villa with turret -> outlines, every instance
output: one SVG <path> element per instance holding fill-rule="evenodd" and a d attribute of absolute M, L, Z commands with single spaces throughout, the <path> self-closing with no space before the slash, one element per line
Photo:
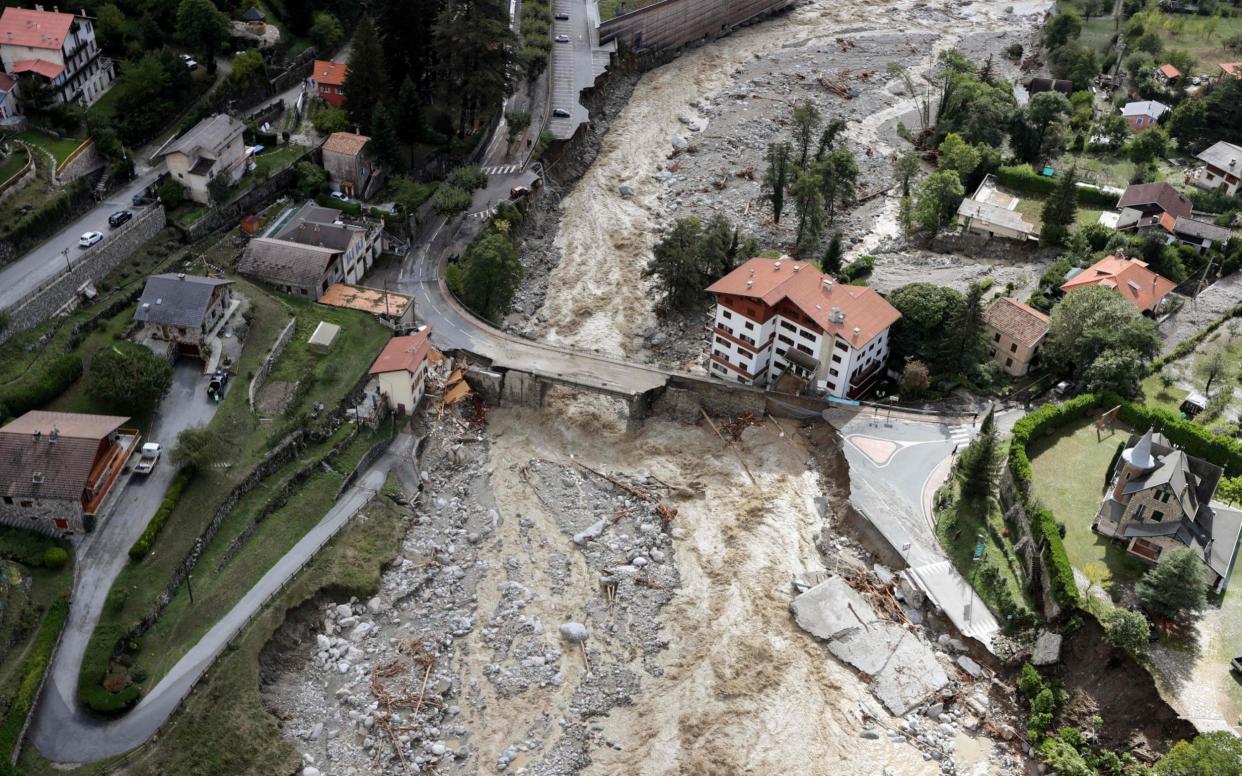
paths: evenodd
<path fill-rule="evenodd" d="M 1242 513 L 1213 499 L 1223 473 L 1221 467 L 1177 449 L 1161 434 L 1149 430 L 1142 435 L 1132 434 L 1126 445 L 1092 527 L 1098 533 L 1122 543 L 1128 553 L 1154 564 L 1168 550 L 1184 546 L 1196 550 L 1205 565 L 1205 581 L 1217 590 L 1222 589 L 1235 560 L 1242 524 Z"/>

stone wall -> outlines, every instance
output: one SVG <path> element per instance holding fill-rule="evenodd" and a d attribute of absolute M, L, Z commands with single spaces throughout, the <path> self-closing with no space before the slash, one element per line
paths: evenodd
<path fill-rule="evenodd" d="M 294 316 L 288 323 L 269 352 L 260 366 L 258 371 L 252 379 L 248 388 L 248 400 L 250 408 L 254 409 L 256 397 L 272 367 L 289 343 L 296 328 L 297 320 Z"/>
<path fill-rule="evenodd" d="M 72 270 L 59 276 L 28 297 L 18 306 L 9 310 L 9 323 L 0 334 L 0 344 L 15 334 L 34 327 L 76 300 L 78 289 L 86 282 L 97 282 L 132 254 L 144 243 L 160 232 L 165 226 L 165 214 L 162 206 L 152 206 L 141 212 L 133 219 L 110 234 L 108 239 L 78 256 Z"/>
<path fill-rule="evenodd" d="M 34 177 L 37 172 L 30 149 L 26 144 L 17 142 L 27 152 L 27 162 L 24 168 L 6 181 L 0 182 L 0 186 L 4 187 L 0 191 L 0 202 L 4 201 L 17 193 Z"/>
<path fill-rule="evenodd" d="M 79 534 L 84 531 L 82 509 L 80 505 L 73 501 L 61 499 L 31 499 L 32 506 L 24 508 L 19 506 L 20 498 L 14 498 L 15 503 L 11 505 L 0 503 L 0 525 L 33 531 L 49 536 L 57 537 L 63 534 L 66 530 L 57 529 L 53 522 L 56 518 L 68 521 L 69 526 L 68 530 Z"/>
<path fill-rule="evenodd" d="M 663 0 L 639 10 L 622 15 L 601 24 L 599 30 L 600 40 L 604 43 L 615 40 L 626 49 L 666 49 L 680 47 L 693 42 L 726 34 L 739 25 L 756 18 L 791 6 L 794 0 Z"/>
<path fill-rule="evenodd" d="M 55 182 L 61 184 L 67 183 L 89 174 L 103 167 L 107 163 L 98 150 L 93 140 L 87 140 L 79 151 L 56 169 L 55 176 Z"/>

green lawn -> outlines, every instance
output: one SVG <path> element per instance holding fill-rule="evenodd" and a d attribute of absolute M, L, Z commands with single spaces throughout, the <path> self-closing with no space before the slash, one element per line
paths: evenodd
<path fill-rule="evenodd" d="M 1116 20 L 1110 16 L 1101 16 L 1084 20 L 1082 30 L 1079 39 L 1084 45 L 1103 54 L 1108 51 L 1112 38 L 1117 31 L 1116 26 Z"/>
<path fill-rule="evenodd" d="M 1106 586 L 1113 584 L 1131 585 L 1149 568 L 1146 563 L 1125 553 L 1123 549 L 1094 533 L 1090 528 L 1103 496 L 1105 473 L 1118 445 L 1128 439 L 1128 430 L 1105 431 L 1098 437 L 1093 421 L 1086 420 L 1059 430 L 1049 437 L 1033 441 L 1028 448 L 1032 464 L 1034 496 L 1052 511 L 1057 521 L 1065 526 L 1064 544 L 1071 564 L 1094 583 Z"/>
<path fill-rule="evenodd" d="M 1042 211 L 1046 198 L 1029 195 L 1022 195 L 1016 208 L 1026 219 L 1039 227 L 1042 223 Z M 1079 226 L 1092 224 L 1097 222 L 1103 210 L 1087 208 L 1080 205 L 1077 210 L 1076 222 Z"/>
<path fill-rule="evenodd" d="M 1059 171 L 1066 171 L 1072 166 L 1076 166 L 1079 173 L 1078 179 L 1099 186 L 1107 186 L 1124 189 L 1128 186 L 1135 169 L 1134 163 L 1119 154 L 1107 153 L 1084 153 L 1080 154 L 1066 153 L 1057 159 L 1053 166 Z"/>
<path fill-rule="evenodd" d="M 346 598 L 352 595 L 365 599 L 378 588 L 382 566 L 396 557 L 412 513 L 388 496 L 399 489 L 392 477 L 382 492 L 363 508 L 366 520 L 354 520 L 252 620 L 233 642 L 236 648 L 225 651 L 162 732 L 125 760 L 124 772 L 136 776 L 216 776 L 220 774 L 251 776 L 300 772 L 303 762 L 260 697 L 260 654 L 291 610 L 312 600 L 321 590 Z M 43 760 L 32 746 L 24 749 L 19 765 L 28 776 L 56 776 L 66 771 Z M 109 769 L 110 763 L 102 762 L 71 770 L 73 776 L 89 776 Z"/>
<path fill-rule="evenodd" d="M 1218 394 L 1222 388 L 1236 389 L 1236 378 L 1242 371 L 1242 322 L 1235 319 L 1208 335 L 1191 354 L 1164 365 L 1160 372 L 1147 377 L 1141 386 L 1148 406 L 1159 406 L 1176 413 L 1180 412 L 1181 401 L 1189 394 L 1188 385 L 1202 393 L 1207 386 L 1207 379 L 1197 371 L 1206 355 L 1219 350 L 1224 354 L 1226 365 L 1224 377 L 1218 377 L 1212 384 L 1213 394 Z M 1211 426 L 1220 419 L 1207 417 L 1205 412 L 1196 419 Z M 1221 410 L 1225 412 L 1236 407 L 1236 397 L 1231 404 Z M 1166 380 L 1172 384 L 1165 386 Z"/>
<path fill-rule="evenodd" d="M 58 138 L 32 130 L 28 130 L 14 135 L 19 139 L 30 144 L 38 146 L 51 153 L 59 165 L 71 154 L 81 146 L 84 140 L 69 138 Z"/>
<path fill-rule="evenodd" d="M 1165 14 L 1156 9 L 1148 10 L 1149 27 L 1158 33 L 1166 50 L 1184 50 L 1196 60 L 1195 74 L 1216 76 L 1220 74 L 1218 62 L 1237 62 L 1240 57 L 1236 52 L 1225 51 L 1223 41 L 1242 33 L 1242 17 L 1219 17 L 1182 14 Z"/>
<path fill-rule="evenodd" d="M 291 429 L 315 400 L 333 408 L 358 380 L 391 334 L 371 317 L 355 311 L 326 308 L 268 293 L 240 279 L 236 289 L 251 299 L 253 313 L 234 383 L 209 427 L 228 441 L 227 468 L 213 467 L 192 479 L 150 554 L 140 564 L 127 566 L 114 583 L 105 612 L 93 635 L 83 665 L 83 683 L 98 682 L 104 674 L 116 639 L 146 613 L 230 489 L 247 477 L 261 457 Z M 195 572 L 194 585 L 197 605 L 191 611 L 184 585 L 153 629 L 145 636 L 129 673 L 134 679 L 146 674 L 146 686 L 152 686 L 180 655 L 269 568 L 271 563 L 297 541 L 328 509 L 341 477 L 370 444 L 359 439 L 336 465 L 336 473 L 319 472 L 300 486 L 286 505 L 263 521 L 238 556 L 222 569 L 216 569 L 230 543 L 250 522 L 250 518 L 303 464 L 323 457 L 343 432 L 332 439 L 309 446 L 246 497 L 226 519 Z M 303 386 L 285 416 L 265 424 L 248 408 L 246 385 L 288 320 L 291 309 L 298 315 L 299 329 L 274 368 L 268 380 L 296 378 Z M 321 356 L 306 349 L 305 338 L 321 319 L 340 324 L 343 328 L 332 353 Z"/>
<path fill-rule="evenodd" d="M 306 153 L 307 149 L 302 146 L 294 144 L 283 144 L 267 150 L 255 157 L 256 169 L 254 175 L 261 179 L 282 170 Z"/>
<path fill-rule="evenodd" d="M 10 156 L 0 163 L 0 183 L 4 183 L 17 174 L 26 166 L 29 156 L 25 149 L 18 146 L 13 146 L 13 152 Z"/>

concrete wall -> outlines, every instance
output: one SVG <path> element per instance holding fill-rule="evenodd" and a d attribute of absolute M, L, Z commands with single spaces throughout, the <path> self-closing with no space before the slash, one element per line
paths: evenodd
<path fill-rule="evenodd" d="M 680 47 L 693 42 L 726 34 L 740 24 L 757 17 L 792 5 L 795 0 L 664 0 L 647 7 L 615 18 L 601 24 L 599 31 L 601 44 L 614 40 L 629 50 L 654 48 L 663 49 Z"/>
<path fill-rule="evenodd" d="M 141 212 L 132 220 L 113 232 L 106 241 L 73 258 L 73 269 L 57 278 L 26 299 L 18 306 L 9 310 L 9 324 L 0 334 L 0 344 L 16 333 L 33 328 L 76 299 L 78 289 L 86 282 L 98 282 L 125 259 L 129 257 L 144 243 L 165 227 L 165 214 L 162 206 L 152 206 Z"/>

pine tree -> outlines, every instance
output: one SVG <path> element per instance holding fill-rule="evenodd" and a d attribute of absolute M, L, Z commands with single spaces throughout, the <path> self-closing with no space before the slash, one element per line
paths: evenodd
<path fill-rule="evenodd" d="M 459 110 L 459 133 L 464 136 L 487 112 L 499 106 L 512 93 L 516 78 L 516 53 L 517 39 L 510 26 L 508 3 L 500 0 L 450 0 L 438 16 L 435 26 L 436 49 L 442 72 Z"/>
<path fill-rule="evenodd" d="M 388 106 L 383 102 L 376 106 L 371 119 L 371 138 L 370 145 L 376 158 L 383 164 L 397 168 L 401 151 L 397 122 Z"/>
<path fill-rule="evenodd" d="M 1042 221 L 1040 240 L 1042 245 L 1062 245 L 1067 238 L 1070 226 L 1075 222 L 1077 215 L 1076 182 L 1076 168 L 1072 166 L 1058 181 L 1052 193 L 1044 204 L 1041 215 Z"/>
<path fill-rule="evenodd" d="M 796 106 L 793 114 L 795 139 L 799 149 L 798 165 L 799 169 L 806 169 L 809 157 L 811 143 L 816 131 L 822 122 L 822 116 L 816 107 L 808 101 L 803 101 Z"/>
<path fill-rule="evenodd" d="M 799 218 L 796 241 L 796 248 L 799 254 L 812 252 L 818 244 L 823 230 L 824 206 L 821 177 L 812 170 L 808 170 L 801 173 L 792 185 L 790 192 L 794 199 L 795 209 Z"/>
<path fill-rule="evenodd" d="M 397 124 L 398 134 L 401 140 L 412 148 L 418 141 L 422 135 L 424 124 L 424 116 L 422 99 L 412 79 L 407 77 L 402 83 L 399 91 L 397 105 Z"/>
<path fill-rule="evenodd" d="M 969 371 L 980 363 L 984 349 L 983 332 L 983 302 L 984 290 L 980 284 L 972 283 L 967 292 L 962 304 L 953 314 L 946 332 L 942 353 L 943 370 L 948 372 L 961 374 Z"/>
<path fill-rule="evenodd" d="M 1188 547 L 1180 547 L 1163 553 L 1156 566 L 1145 574 L 1136 585 L 1136 592 L 1141 602 L 1152 614 L 1175 620 L 1183 620 L 1205 608 L 1207 603 L 1206 583 L 1203 568 L 1203 562 L 1196 551 Z"/>
<path fill-rule="evenodd" d="M 770 143 L 767 150 L 767 165 L 762 182 L 762 190 L 766 192 L 773 209 L 775 223 L 779 224 L 783 210 L 785 194 L 789 184 L 791 147 L 789 143 Z"/>
<path fill-rule="evenodd" d="M 852 153 L 847 149 L 842 148 L 829 153 L 821 160 L 816 162 L 814 166 L 821 179 L 821 191 L 827 212 L 828 223 L 832 223 L 835 219 L 836 210 L 838 205 L 845 207 L 853 203 L 855 199 L 855 187 L 859 171 Z"/>
<path fill-rule="evenodd" d="M 965 497 L 986 497 L 991 494 L 1000 471 L 999 440 L 995 425 L 994 412 L 990 410 L 982 423 L 978 437 L 974 440 L 963 454 L 959 465 L 962 478 L 962 492 Z"/>
<path fill-rule="evenodd" d="M 351 121 L 365 132 L 370 131 L 372 119 L 377 107 L 385 98 L 387 94 L 386 69 L 383 50 L 375 26 L 369 17 L 362 17 L 352 39 L 348 71 L 343 87 L 345 98 L 345 108 Z"/>
<path fill-rule="evenodd" d="M 832 237 L 822 260 L 821 261 L 821 271 L 830 275 L 835 275 L 841 270 L 841 260 L 843 255 L 843 251 L 841 243 L 841 232 L 835 232 Z"/>

